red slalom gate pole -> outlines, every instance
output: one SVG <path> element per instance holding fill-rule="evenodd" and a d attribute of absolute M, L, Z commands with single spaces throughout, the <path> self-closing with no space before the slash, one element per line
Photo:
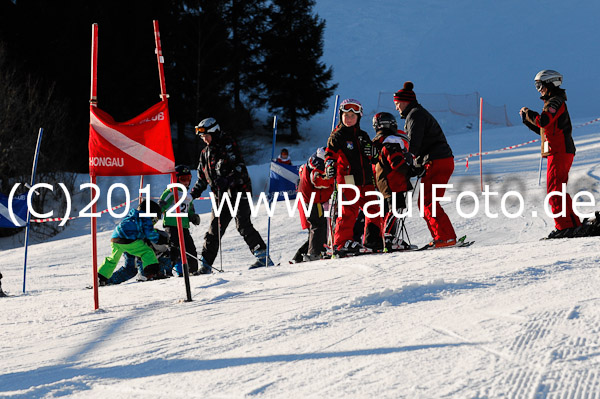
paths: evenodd
<path fill-rule="evenodd" d="M 94 23 L 92 26 L 92 38 L 91 61 L 91 79 L 90 102 L 90 109 L 97 106 L 97 68 L 98 46 L 98 24 Z M 97 253 L 97 238 L 96 234 L 97 226 L 97 220 L 93 215 L 91 219 L 92 251 L 93 277 L 94 305 L 95 310 L 99 310 L 98 276 Z M 91 191 L 92 214 L 95 214 L 97 210 L 94 198 L 94 192 L 92 188 Z M 91 184 L 96 184 L 96 175 L 90 175 Z"/>
<path fill-rule="evenodd" d="M 483 101 L 482 97 L 480 97 L 479 130 L 479 150 L 480 172 L 480 177 L 481 191 L 483 192 L 484 189 L 483 184 L 483 179 L 482 152 L 482 131 L 483 109 Z"/>
<path fill-rule="evenodd" d="M 190 283 L 189 278 L 189 269 L 185 245 L 182 222 L 180 217 L 177 217 L 177 227 L 179 239 L 180 255 L 182 262 L 182 267 L 186 289 L 186 302 L 191 302 L 192 300 Z M 154 32 L 158 67 L 161 93 L 160 96 L 162 101 L 167 101 L 168 95 L 166 92 L 166 86 L 164 72 L 164 58 L 162 54 L 162 50 L 160 38 L 159 25 L 157 20 L 153 20 Z M 175 203 L 179 203 L 179 193 L 178 189 L 174 187 L 172 190 L 174 197 Z M 176 174 L 172 172 L 171 178 L 172 184 L 177 182 Z M 180 208 L 178 205 L 175 212 L 180 213 Z"/>

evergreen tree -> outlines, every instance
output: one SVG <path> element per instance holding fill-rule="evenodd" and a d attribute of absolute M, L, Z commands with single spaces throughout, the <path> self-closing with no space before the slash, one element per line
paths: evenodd
<path fill-rule="evenodd" d="M 270 111 L 280 114 L 284 126 L 289 126 L 292 140 L 299 139 L 298 124 L 301 119 L 307 119 L 325 109 L 327 100 L 338 85 L 329 83 L 332 78 L 332 69 L 320 61 L 323 54 L 323 34 L 326 22 L 313 13 L 314 0 L 273 0 L 271 12 L 270 29 L 265 33 L 263 41 L 265 57 L 259 79 L 260 86 L 264 91 L 258 99 L 266 102 Z"/>

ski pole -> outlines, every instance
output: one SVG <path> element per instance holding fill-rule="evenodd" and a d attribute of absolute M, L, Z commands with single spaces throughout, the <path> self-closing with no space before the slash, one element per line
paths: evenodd
<path fill-rule="evenodd" d="M 193 255 L 186 251 L 186 255 L 192 258 L 197 260 L 197 261 L 201 263 L 201 260 L 197 257 Z M 223 272 L 222 267 L 221 270 L 220 270 L 212 266 L 209 266 L 213 269 L 219 272 Z"/>
<path fill-rule="evenodd" d="M 221 235 L 221 233 L 220 212 L 217 217 L 218 225 L 218 242 L 219 246 L 220 264 L 220 268 L 219 272 L 223 272 L 222 254 Z M 221 203 L 220 194 L 220 190 L 217 186 L 217 195 L 219 203 L 220 204 Z M 212 269 L 212 264 L 211 267 Z"/>

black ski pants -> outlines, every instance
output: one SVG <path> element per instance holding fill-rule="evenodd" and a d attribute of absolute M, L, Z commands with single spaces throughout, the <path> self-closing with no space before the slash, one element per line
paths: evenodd
<path fill-rule="evenodd" d="M 222 237 L 233 217 L 227 204 L 224 203 L 219 218 L 217 218 L 213 209 L 211 213 L 211 220 L 209 229 L 205 236 L 205 240 L 202 251 L 202 256 L 207 263 L 212 266 L 219 250 L 219 237 L 217 234 L 220 225 L 220 236 Z M 252 253 L 259 249 L 266 249 L 266 245 L 258 232 L 253 226 L 251 220 L 251 211 L 249 206 L 247 193 L 242 193 L 240 198 L 238 210 L 235 216 L 236 228 L 247 244 Z M 231 193 L 231 199 L 232 208 L 235 204 L 237 193 Z"/>
<path fill-rule="evenodd" d="M 169 235 L 169 253 L 172 265 L 174 265 L 180 260 L 180 253 L 178 231 L 177 226 L 166 226 L 165 229 Z M 197 250 L 188 228 L 183 229 L 185 248 L 187 253 L 191 254 L 192 256 L 197 257 Z M 187 256 L 189 272 L 194 274 L 198 269 L 198 263 L 197 259 Z"/>

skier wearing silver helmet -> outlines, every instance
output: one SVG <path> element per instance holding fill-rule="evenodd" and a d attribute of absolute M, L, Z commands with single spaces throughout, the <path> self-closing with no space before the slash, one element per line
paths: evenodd
<path fill-rule="evenodd" d="M 205 118 L 196 127 L 196 133 L 204 142 L 206 146 L 201 153 L 198 168 L 198 180 L 190 192 L 192 198 L 198 198 L 209 185 L 216 198 L 222 210 L 218 218 L 213 210 L 209 229 L 205 236 L 205 240 L 201 253 L 200 261 L 204 270 L 211 267 L 218 253 L 220 238 L 218 234 L 223 235 L 232 219 L 235 218 L 237 230 L 243 238 L 257 260 L 249 269 L 274 265 L 270 258 L 266 256 L 266 245 L 258 232 L 253 226 L 250 218 L 251 214 L 248 198 L 252 191 L 250 178 L 240 150 L 234 138 L 221 130 L 220 126 L 214 118 Z M 229 208 L 226 204 L 220 205 L 226 194 L 231 198 L 231 204 L 235 203 L 238 193 L 241 194 L 237 213 L 232 215 Z"/>
<path fill-rule="evenodd" d="M 520 110 L 520 114 L 525 125 L 541 137 L 541 152 L 543 157 L 547 158 L 547 193 L 554 191 L 562 191 L 562 184 L 567 184 L 568 176 L 575 154 L 575 147 L 572 137 L 572 126 L 566 103 L 567 97 L 564 89 L 560 88 L 564 77 L 555 70 L 542 70 L 536 74 L 534 80 L 536 88 L 541 95 L 540 99 L 545 101 L 541 115 L 523 106 Z M 554 217 L 555 229 L 546 238 L 559 238 L 572 237 L 575 233 L 576 228 L 581 225 L 580 219 L 574 212 L 570 195 L 566 193 L 565 200 L 566 204 L 565 215 Z M 553 214 L 563 213 L 562 198 L 558 196 L 551 196 L 549 202 Z"/>

